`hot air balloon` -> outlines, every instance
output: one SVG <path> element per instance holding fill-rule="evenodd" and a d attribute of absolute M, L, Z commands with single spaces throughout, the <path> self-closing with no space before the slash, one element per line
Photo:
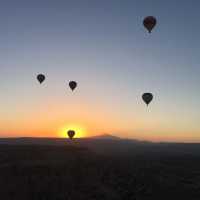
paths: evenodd
<path fill-rule="evenodd" d="M 157 22 L 156 18 L 152 16 L 150 16 L 146 17 L 143 21 L 143 24 L 145 28 L 149 31 L 150 34 L 152 30 L 155 26 L 156 26 Z"/>
<path fill-rule="evenodd" d="M 45 75 L 41 74 L 37 75 L 37 80 L 38 80 L 40 84 L 45 80 Z"/>
<path fill-rule="evenodd" d="M 75 131 L 71 130 L 70 129 L 67 133 L 70 139 L 72 140 L 75 134 Z"/>
<path fill-rule="evenodd" d="M 70 87 L 72 91 L 77 87 L 77 83 L 74 81 L 70 81 L 69 83 L 69 87 Z"/>
<path fill-rule="evenodd" d="M 147 107 L 148 105 L 153 99 L 153 94 L 151 93 L 144 93 L 142 96 L 143 101 L 147 104 Z"/>

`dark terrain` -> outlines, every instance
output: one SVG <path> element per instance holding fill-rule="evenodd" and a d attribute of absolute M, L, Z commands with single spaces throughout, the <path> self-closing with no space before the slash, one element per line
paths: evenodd
<path fill-rule="evenodd" d="M 183 200 L 200 200 L 200 144 L 180 144 L 140 142 L 135 140 L 121 140 L 117 138 L 108 137 L 104 137 L 81 139 L 77 139 L 73 142 L 63 139 L 49 139 L 45 138 L 37 139 L 31 138 L 9 139 L 0 139 L 0 192 L 2 200 L 92 200 L 96 199 L 107 200 L 170 200 L 174 200 L 178 199 Z"/>

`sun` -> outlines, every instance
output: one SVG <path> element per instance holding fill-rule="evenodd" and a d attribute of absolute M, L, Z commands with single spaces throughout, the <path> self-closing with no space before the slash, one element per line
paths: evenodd
<path fill-rule="evenodd" d="M 73 124 L 67 124 L 69 125 L 65 125 L 61 127 L 58 131 L 58 133 L 59 137 L 63 138 L 67 138 L 65 137 L 69 138 L 68 137 L 67 133 L 70 129 L 71 130 L 75 131 L 75 135 L 74 138 L 79 138 L 86 137 L 86 129 L 83 127 L 79 125 Z"/>

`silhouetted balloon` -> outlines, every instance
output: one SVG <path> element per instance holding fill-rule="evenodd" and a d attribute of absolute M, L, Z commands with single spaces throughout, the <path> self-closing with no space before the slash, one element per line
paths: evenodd
<path fill-rule="evenodd" d="M 153 94 L 151 93 L 144 93 L 142 96 L 143 101 L 147 104 L 147 107 L 148 105 L 153 99 Z"/>
<path fill-rule="evenodd" d="M 143 21 L 143 24 L 145 27 L 149 32 L 150 34 L 152 30 L 155 26 L 156 26 L 157 22 L 156 18 L 152 16 L 150 16 L 146 17 Z"/>
<path fill-rule="evenodd" d="M 69 83 L 69 87 L 70 87 L 72 91 L 77 87 L 77 83 L 74 81 L 70 81 Z"/>
<path fill-rule="evenodd" d="M 45 76 L 43 74 L 39 74 L 37 77 L 37 81 L 38 80 L 40 84 L 45 80 Z"/>
<path fill-rule="evenodd" d="M 72 140 L 75 134 L 75 131 L 71 130 L 70 129 L 67 133 L 70 139 Z"/>

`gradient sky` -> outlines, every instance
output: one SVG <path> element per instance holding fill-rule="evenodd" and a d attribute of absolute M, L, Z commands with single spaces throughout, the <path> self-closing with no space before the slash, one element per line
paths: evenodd
<path fill-rule="evenodd" d="M 57 137 L 61 128 L 66 127 L 70 124 L 86 129 L 85 137 L 103 133 L 108 133 L 127 138 L 133 138 L 157 141 L 173 141 L 200 142 L 200 127 L 199 123 L 200 115 L 200 68 L 199 64 L 200 56 L 200 2 L 196 0 L 191 2 L 187 0 L 156 0 L 152 1 L 142 0 L 48 0 L 20 1 L 2 0 L 0 8 L 0 137 L 33 136 L 44 136 Z M 149 15 L 157 16 L 158 24 L 151 34 L 147 33 L 142 24 L 143 18 Z M 151 92 L 155 95 L 155 99 L 147 109 L 141 98 L 142 92 Z M 47 79 L 44 84 L 39 85 L 35 78 L 38 73 L 46 73 Z M 67 84 L 69 80 L 76 80 L 79 85 L 75 92 L 70 91 Z"/>

